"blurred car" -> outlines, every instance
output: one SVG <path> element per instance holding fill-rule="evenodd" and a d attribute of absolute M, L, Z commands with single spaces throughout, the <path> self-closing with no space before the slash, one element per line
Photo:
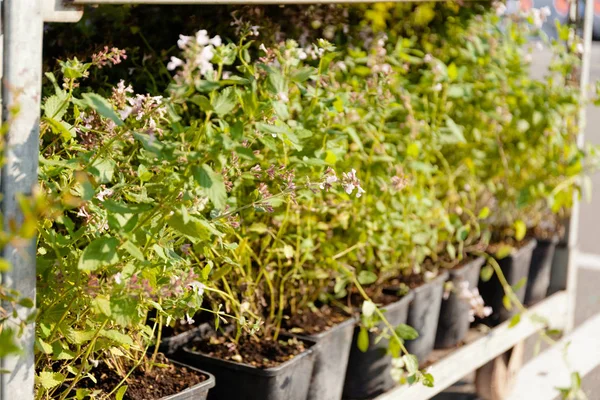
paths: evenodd
<path fill-rule="evenodd" d="M 506 4 L 508 13 L 520 10 L 527 11 L 533 8 L 539 8 L 547 7 L 551 10 L 551 14 L 548 18 L 547 22 L 543 25 L 543 30 L 547 33 L 549 37 L 554 38 L 558 37 L 554 21 L 557 18 L 561 24 L 565 24 L 568 20 L 569 8 L 569 0 L 508 0 Z M 594 0 L 594 12 L 593 35 L 594 40 L 600 40 L 600 0 Z M 585 1 L 580 1 L 580 14 L 583 16 L 585 5 Z"/>

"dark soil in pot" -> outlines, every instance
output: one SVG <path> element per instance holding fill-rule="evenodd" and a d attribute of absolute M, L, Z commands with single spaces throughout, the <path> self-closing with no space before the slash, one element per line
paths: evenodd
<path fill-rule="evenodd" d="M 360 351 L 356 345 L 360 327 L 355 327 L 344 385 L 343 395 L 344 399 L 366 399 L 374 397 L 392 388 L 396 383 L 391 376 L 391 357 L 386 354 L 388 340 L 384 339 L 375 344 L 376 333 L 369 332 L 369 347 L 366 352 Z M 384 298 L 391 301 L 380 302 L 378 298 L 372 299 L 376 303 L 389 303 L 383 308 L 387 311 L 383 313 L 391 325 L 395 326 L 407 322 L 409 304 L 413 296 L 412 292 L 401 298 L 394 295 L 388 294 Z M 383 330 L 383 324 L 379 325 Z"/>
<path fill-rule="evenodd" d="M 450 348 L 455 346 L 463 340 L 468 332 L 470 325 L 469 311 L 470 307 L 468 303 L 460 297 L 456 289 L 464 281 L 468 282 L 468 287 L 472 288 L 477 286 L 481 268 L 485 261 L 484 257 L 479 257 L 465 262 L 448 271 L 449 275 L 449 279 L 455 289 L 446 294 L 446 298 L 442 300 L 435 341 L 435 348 Z"/>
<path fill-rule="evenodd" d="M 556 247 L 559 240 L 557 236 L 549 240 L 537 240 L 537 244 L 533 251 L 530 266 L 525 296 L 524 299 L 525 305 L 532 305 L 542 300 L 546 297 L 550 283 L 552 263 Z"/>
<path fill-rule="evenodd" d="M 408 315 L 407 324 L 416 330 L 419 334 L 418 339 L 406 341 L 405 346 L 410 353 L 415 355 L 421 363 L 425 361 L 432 351 L 434 347 L 436 337 L 437 329 L 445 283 L 448 278 L 448 273 L 445 271 L 441 271 L 438 276 L 428 282 L 422 282 L 422 284 L 410 289 L 414 297 L 410 304 Z"/>
<path fill-rule="evenodd" d="M 309 392 L 307 400 L 337 400 L 341 399 L 348 362 L 356 320 L 337 308 L 327 307 L 322 307 L 316 312 L 307 312 L 295 315 L 285 322 L 286 330 L 300 338 L 313 340 L 319 344 L 313 348 L 315 358 Z"/>
<path fill-rule="evenodd" d="M 314 362 L 313 351 L 310 347 L 315 343 L 280 334 L 280 340 L 276 341 L 269 339 L 258 340 L 250 337 L 242 337 L 236 345 L 213 333 L 207 335 L 184 347 L 179 356 L 188 364 L 212 373 L 221 384 L 209 393 L 208 400 L 306 400 Z"/>
<path fill-rule="evenodd" d="M 529 239 L 522 242 L 513 250 L 511 254 L 497 261 L 509 285 L 513 287 L 519 283 L 523 278 L 527 279 L 533 251 L 536 245 L 536 239 Z M 512 310 L 507 310 L 503 304 L 503 298 L 505 294 L 497 275 L 494 273 L 490 280 L 486 282 L 480 280 L 479 286 L 479 290 L 486 305 L 492 307 L 492 314 L 483 321 L 492 326 L 494 326 L 509 319 L 518 312 L 517 307 L 513 307 Z M 526 287 L 526 283 L 516 290 L 515 294 L 521 302 L 524 302 Z"/>
<path fill-rule="evenodd" d="M 178 362 L 169 360 L 161 356 L 157 361 L 167 364 L 167 367 L 154 367 L 149 372 L 137 367 L 126 381 L 127 388 L 123 400 L 206 400 L 209 389 L 215 386 L 215 379 L 211 374 Z M 101 390 L 106 393 L 110 393 L 121 381 L 122 377 L 102 362 L 93 372 L 98 383 L 94 384 L 91 380 L 86 380 L 78 387 L 94 390 Z"/>

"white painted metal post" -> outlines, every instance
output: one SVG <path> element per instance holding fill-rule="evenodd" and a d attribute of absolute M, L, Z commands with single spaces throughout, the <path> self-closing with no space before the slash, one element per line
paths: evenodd
<path fill-rule="evenodd" d="M 567 324 L 564 331 L 570 332 L 574 327 L 575 313 L 578 271 L 576 256 L 578 244 L 578 230 L 580 214 L 580 210 L 579 201 L 576 200 L 572 212 L 569 229 L 567 285 L 568 296 L 569 302 L 567 312 Z M 586 0 L 584 12 L 583 41 L 583 49 L 580 79 L 581 98 L 582 104 L 586 102 L 588 98 L 591 55 L 592 33 L 594 14 L 594 0 Z M 584 135 L 586 123 L 586 107 L 583 105 L 580 111 L 579 120 L 579 133 L 577 139 L 577 143 L 580 148 L 584 145 Z"/>
<path fill-rule="evenodd" d="M 1 171 L 0 186 L 3 197 L 1 207 L 5 224 L 22 222 L 22 216 L 15 197 L 20 194 L 30 194 L 37 181 L 39 126 L 41 91 L 43 26 L 41 0 L 4 0 L 3 31 L 3 55 L 2 60 L 4 72 L 2 91 L 2 109 L 4 120 L 11 120 L 6 137 L 6 161 Z M 33 323 L 25 329 L 19 340 L 22 351 L 20 356 L 6 357 L 0 361 L 0 367 L 11 372 L 6 374 L 0 374 L 0 400 L 28 400 L 33 398 L 35 372 L 33 347 L 35 332 Z M 12 270 L 3 276 L 3 284 L 18 291 L 24 296 L 35 299 L 36 276 L 35 255 L 35 241 L 32 240 L 26 247 L 19 250 L 9 245 L 3 251 L 3 255 L 12 265 Z M 19 112 L 11 117 L 10 110 L 16 107 Z M 26 316 L 27 309 L 16 310 Z"/>

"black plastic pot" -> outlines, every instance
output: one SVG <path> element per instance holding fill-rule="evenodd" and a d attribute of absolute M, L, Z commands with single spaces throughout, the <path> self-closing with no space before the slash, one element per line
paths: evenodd
<path fill-rule="evenodd" d="M 356 345 L 360 327 L 355 327 L 344 385 L 343 399 L 364 399 L 371 398 L 388 390 L 396 384 L 390 375 L 391 367 L 391 357 L 386 354 L 388 339 L 383 339 L 375 344 L 377 333 L 369 333 L 369 347 L 366 352 L 360 351 Z M 384 307 L 387 320 L 394 326 L 407 321 L 409 304 L 413 297 L 412 292 L 399 300 Z"/>
<path fill-rule="evenodd" d="M 442 270 L 436 278 L 416 288 L 412 289 L 414 296 L 409 308 L 407 324 L 419 332 L 419 337 L 414 340 L 406 341 L 405 346 L 410 353 L 415 355 L 421 363 L 425 361 L 432 351 L 434 347 L 444 288 L 444 284 L 448 278 L 448 272 Z"/>
<path fill-rule="evenodd" d="M 531 260 L 533 251 L 536 245 L 536 240 L 532 238 L 529 242 L 520 248 L 515 250 L 508 256 L 497 261 L 509 285 L 514 286 L 524 278 L 528 277 Z M 510 311 L 506 309 L 503 304 L 503 298 L 505 293 L 499 280 L 495 273 L 490 280 L 486 282 L 480 281 L 479 286 L 479 290 L 486 305 L 491 306 L 493 311 L 490 317 L 485 320 L 486 323 L 494 326 L 509 319 L 519 311 L 515 305 Z M 524 285 L 514 292 L 522 303 L 525 299 L 526 285 Z"/>
<path fill-rule="evenodd" d="M 537 240 L 537 244 L 533 252 L 529 271 L 525 297 L 524 299 L 525 305 L 532 305 L 544 299 L 547 295 L 550 282 L 552 263 L 557 243 L 558 243 L 558 236 L 550 240 Z"/>
<path fill-rule="evenodd" d="M 449 348 L 455 346 L 463 340 L 468 332 L 470 326 L 469 313 L 470 306 L 467 302 L 459 297 L 458 293 L 451 291 L 447 299 L 442 300 L 441 307 L 435 340 L 435 348 Z M 476 287 L 478 283 L 481 268 L 486 259 L 479 257 L 457 268 L 449 270 L 449 277 L 455 288 L 463 281 L 467 281 L 470 287 Z"/>
<path fill-rule="evenodd" d="M 176 335 L 161 338 L 161 341 L 159 347 L 159 352 L 169 356 L 174 354 L 184 346 L 191 342 L 196 338 L 201 336 L 209 327 L 205 325 L 200 325 L 202 326 L 195 327 L 189 330 Z M 153 352 L 152 347 L 148 352 Z"/>
<path fill-rule="evenodd" d="M 185 363 L 207 371 L 213 374 L 220 383 L 209 393 L 208 400 L 306 400 L 311 379 L 314 360 L 314 355 L 312 347 L 297 355 L 288 361 L 272 368 L 262 369 L 243 364 L 208 356 L 185 346 L 180 354 Z M 307 344 L 314 345 L 313 341 L 303 340 Z"/>
<path fill-rule="evenodd" d="M 308 397 L 307 400 L 338 400 L 342 398 L 343 385 L 346 374 L 354 330 L 356 322 L 356 318 L 351 318 L 321 333 L 312 335 L 294 335 L 302 339 L 314 340 L 318 345 L 313 347 L 314 357 L 314 364 Z"/>
<path fill-rule="evenodd" d="M 195 371 L 205 376 L 208 376 L 206 380 L 191 387 L 179 393 L 161 398 L 161 400 L 206 400 L 210 389 L 215 386 L 215 377 L 211 374 L 193 367 L 173 360 L 168 360 L 172 363 L 180 367 L 184 367 L 190 370 Z"/>

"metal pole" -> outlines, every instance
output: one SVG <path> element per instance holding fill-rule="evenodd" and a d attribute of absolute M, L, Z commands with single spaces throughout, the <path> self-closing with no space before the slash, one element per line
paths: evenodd
<path fill-rule="evenodd" d="M 584 20 L 582 40 L 583 40 L 583 51 L 580 77 L 581 101 L 582 105 L 579 116 L 579 133 L 577 139 L 577 145 L 581 148 L 584 144 L 584 135 L 586 123 L 586 110 L 585 103 L 588 97 L 591 56 L 592 34 L 594 12 L 594 0 L 586 0 L 584 12 Z M 575 313 L 578 271 L 578 266 L 575 259 L 576 257 L 578 240 L 578 229 L 580 214 L 579 200 L 575 199 L 570 220 L 568 249 L 569 248 L 567 279 L 567 289 L 569 302 L 567 312 L 567 324 L 565 330 L 568 332 L 574 328 L 574 319 Z"/>
<path fill-rule="evenodd" d="M 4 0 L 3 31 L 3 48 L 4 52 L 2 60 L 4 75 L 2 90 L 2 111 L 4 121 L 10 121 L 6 140 L 6 161 L 1 171 L 0 189 L 3 195 L 1 208 L 4 218 L 5 228 L 11 223 L 22 224 L 22 215 L 15 198 L 20 194 L 30 194 L 37 181 L 38 152 L 42 65 L 42 51 L 43 29 L 41 0 Z M 18 339 L 23 352 L 17 356 L 6 357 L 0 361 L 0 367 L 11 372 L 0 375 L 0 400 L 28 400 L 34 397 L 34 355 L 33 346 L 36 328 L 30 323 Z M 35 254 L 35 241 L 33 240 L 23 248 L 18 249 L 8 245 L 3 251 L 3 255 L 12 265 L 12 270 L 3 275 L 3 284 L 19 291 L 22 295 L 35 300 L 36 275 Z M 18 308 L 17 312 L 23 316 L 27 315 L 27 309 Z M 18 113 L 11 115 L 11 111 L 18 108 Z"/>

